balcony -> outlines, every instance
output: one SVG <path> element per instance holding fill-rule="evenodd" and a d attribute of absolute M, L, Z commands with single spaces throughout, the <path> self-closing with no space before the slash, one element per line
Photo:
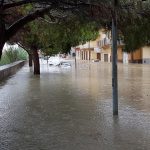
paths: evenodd
<path fill-rule="evenodd" d="M 101 48 L 106 48 L 112 45 L 112 40 L 108 38 L 103 38 L 105 39 L 100 40 L 97 42 L 97 46 Z M 117 39 L 117 45 L 119 46 L 123 46 L 124 44 L 123 40 L 119 39 L 118 41 Z"/>

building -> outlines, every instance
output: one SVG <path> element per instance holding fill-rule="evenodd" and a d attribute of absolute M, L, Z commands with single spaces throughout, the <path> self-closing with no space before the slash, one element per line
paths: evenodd
<path fill-rule="evenodd" d="M 82 60 L 99 60 L 103 62 L 111 62 L 111 32 L 106 32 L 105 30 L 101 30 L 100 29 L 98 38 L 94 41 L 90 41 L 85 43 L 86 44 L 80 45 L 79 46 L 75 48 L 79 50 L 77 51 L 81 51 L 77 54 L 81 56 L 77 58 L 80 58 Z M 120 41 L 118 41 L 118 50 L 119 54 L 120 58 L 119 56 L 119 61 L 122 61 L 122 47 L 123 43 Z"/>
<path fill-rule="evenodd" d="M 81 55 L 80 56 L 79 58 L 82 60 L 93 60 L 100 59 L 98 60 L 102 59 L 100 57 L 100 49 L 97 45 L 98 39 L 94 40 L 96 41 L 91 41 L 84 43 L 86 44 L 80 45 L 77 47 L 76 48 L 76 52 L 78 53 L 77 56 Z"/>
<path fill-rule="evenodd" d="M 132 63 L 137 63 L 150 64 L 150 46 L 145 46 L 141 48 L 136 50 L 137 51 L 132 52 L 128 54 L 128 61 Z"/>
<path fill-rule="evenodd" d="M 89 41 L 82 45 L 80 45 L 73 49 L 76 54 L 77 59 L 86 60 L 99 60 L 102 62 L 111 62 L 111 48 L 112 46 L 111 33 L 110 31 L 100 30 L 99 33 L 99 35 L 97 39 L 93 41 Z M 120 39 L 119 38 L 117 42 L 118 48 L 117 52 L 118 56 L 118 62 L 125 63 L 139 63 L 150 64 L 150 46 L 146 46 L 136 50 L 133 52 L 129 53 L 123 52 L 124 42 Z"/>

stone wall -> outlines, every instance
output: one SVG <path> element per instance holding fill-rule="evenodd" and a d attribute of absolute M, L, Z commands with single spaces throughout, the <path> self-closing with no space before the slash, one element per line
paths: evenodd
<path fill-rule="evenodd" d="M 1 66 L 0 67 L 0 81 L 16 73 L 26 62 L 27 61 L 18 61 L 7 65 Z"/>

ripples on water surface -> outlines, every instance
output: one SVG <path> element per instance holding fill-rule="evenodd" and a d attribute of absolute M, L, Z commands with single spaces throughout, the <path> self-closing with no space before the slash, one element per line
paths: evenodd
<path fill-rule="evenodd" d="M 76 71 L 74 67 L 62 69 L 57 67 L 52 67 L 45 65 L 41 65 L 41 76 L 34 76 L 31 69 L 26 66 L 20 70 L 17 74 L 6 81 L 1 83 L 0 88 L 0 149 L 5 150 L 149 150 L 150 144 L 150 77 L 150 65 L 125 65 L 119 64 L 119 117 L 112 117 L 112 109 L 111 64 L 105 63 L 96 63 L 78 62 Z"/>

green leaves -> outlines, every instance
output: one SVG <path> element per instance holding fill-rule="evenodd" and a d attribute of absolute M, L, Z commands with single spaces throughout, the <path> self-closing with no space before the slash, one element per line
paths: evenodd
<path fill-rule="evenodd" d="M 129 52 L 132 51 L 133 51 L 145 45 L 149 45 L 150 43 L 150 27 L 149 29 L 150 25 L 150 21 L 148 19 L 144 19 L 144 18 L 140 20 L 135 20 L 137 21 L 133 23 L 128 25 L 124 30 L 123 32 L 125 44 L 125 51 Z"/>
<path fill-rule="evenodd" d="M 60 36 L 62 40 L 61 41 L 62 48 L 63 52 L 70 51 L 72 45 L 73 46 L 77 46 L 77 45 L 85 43 L 87 41 L 93 40 L 97 38 L 98 34 L 98 31 L 97 24 L 94 22 L 89 23 L 78 20 L 75 20 L 75 17 L 74 20 L 70 20 L 66 23 L 62 22 L 60 26 L 61 31 L 59 32 L 61 33 Z"/>
<path fill-rule="evenodd" d="M 63 21 L 59 23 L 55 24 L 51 23 L 51 24 L 47 22 L 43 22 L 43 18 L 42 20 L 40 19 L 33 22 L 28 25 L 29 32 L 26 32 L 25 38 L 26 42 L 30 45 L 34 45 L 44 53 L 44 55 L 51 55 L 59 53 L 59 52 L 64 53 L 68 53 L 71 49 L 72 46 L 77 46 L 77 45 L 85 43 L 87 41 L 96 39 L 98 35 L 98 28 L 96 23 L 94 22 L 89 23 L 78 20 L 80 19 L 75 18 L 71 18 L 66 21 Z"/>
<path fill-rule="evenodd" d="M 0 66 L 7 64 L 9 64 L 16 61 L 21 60 L 26 60 L 27 58 L 27 52 L 26 52 L 21 48 L 19 48 L 15 49 L 11 47 L 5 51 L 2 56 L 2 59 L 0 61 Z"/>

